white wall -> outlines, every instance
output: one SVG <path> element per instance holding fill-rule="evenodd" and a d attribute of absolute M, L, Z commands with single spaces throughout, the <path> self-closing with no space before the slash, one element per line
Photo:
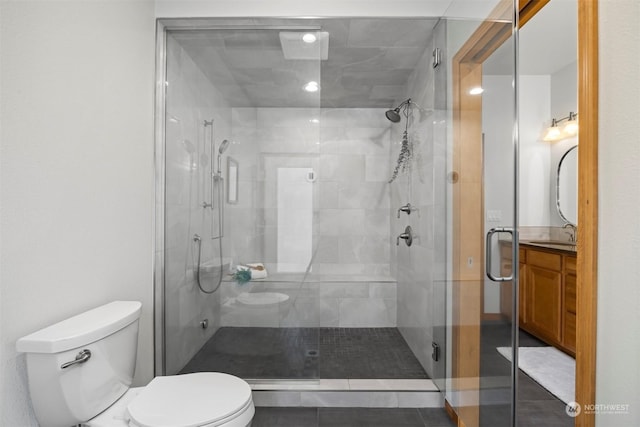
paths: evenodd
<path fill-rule="evenodd" d="M 519 99 L 520 169 L 519 173 L 520 179 L 519 185 L 520 205 L 519 226 L 544 226 L 549 225 L 550 218 L 550 180 L 551 176 L 550 157 L 551 150 L 549 143 L 542 141 L 543 132 L 550 122 L 550 78 L 547 74 L 540 76 L 521 76 Z"/>
<path fill-rule="evenodd" d="M 564 67 L 551 75 L 551 117 L 558 118 L 568 117 L 569 112 L 577 112 L 577 82 L 578 78 L 576 61 Z M 550 165 L 549 218 L 549 225 L 554 226 L 563 226 L 564 222 L 557 212 L 556 203 L 557 168 L 559 162 L 566 151 L 577 144 L 578 144 L 577 137 L 569 138 L 550 144 L 551 152 Z"/>
<path fill-rule="evenodd" d="M 637 19 L 640 15 L 640 3 L 635 0 L 600 0 L 600 35 L 599 180 L 598 290 L 596 400 L 598 404 L 630 404 L 627 415 L 601 414 L 595 419 L 598 427 L 640 425 L 640 404 L 638 398 L 640 387 L 640 365 L 638 358 L 640 351 L 640 285 L 640 181 L 640 142 L 638 138 L 640 134 L 640 85 L 637 80 L 640 69 L 640 33 L 637 27 Z"/>
<path fill-rule="evenodd" d="M 513 98 L 512 76 L 483 76 L 483 100 L 484 165 L 485 229 L 485 234 L 492 227 L 513 225 L 513 185 L 507 185 L 513 181 L 513 126 L 511 120 L 513 110 L 507 101 Z M 550 159 L 550 144 L 541 141 L 542 132 L 550 114 L 550 76 L 520 76 L 519 89 L 520 143 L 520 226 L 549 225 Z M 484 313 L 500 313 L 500 286 L 495 282 L 485 278 Z M 497 240 L 493 244 L 492 258 L 493 262 L 492 268 L 493 274 L 500 274 L 499 247 Z"/>
<path fill-rule="evenodd" d="M 512 120 L 513 116 L 512 102 L 514 94 L 511 76 L 483 76 L 482 83 L 484 90 L 482 97 L 482 127 L 484 135 L 484 198 L 485 212 L 491 212 L 491 215 L 485 215 L 484 234 L 494 227 L 513 225 L 513 128 Z M 484 297 L 484 313 L 500 313 L 500 284 L 485 278 Z M 500 274 L 500 256 L 498 239 L 494 239 L 492 246 L 492 270 L 495 275 Z"/>
<path fill-rule="evenodd" d="M 1 157 L 0 228 L 2 239 L 0 286 L 2 387 L 0 426 L 36 425 L 28 399 L 24 355 L 15 353 L 15 341 L 19 337 L 80 312 L 116 299 L 140 300 L 143 304 L 136 384 L 143 384 L 152 377 L 152 272 L 154 19 L 152 2 L 72 1 L 2 1 L 1 6 Z"/>

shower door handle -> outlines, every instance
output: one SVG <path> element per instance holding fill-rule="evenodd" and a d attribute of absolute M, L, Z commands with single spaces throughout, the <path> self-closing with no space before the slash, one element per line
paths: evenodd
<path fill-rule="evenodd" d="M 491 273 L 492 259 L 492 249 L 491 244 L 493 235 L 496 233 L 510 233 L 513 239 L 513 228 L 507 227 L 497 227 L 489 230 L 486 237 L 485 264 L 485 268 L 487 277 L 491 280 L 497 282 L 502 282 L 511 281 L 513 277 L 513 274 L 507 277 L 495 276 Z"/>

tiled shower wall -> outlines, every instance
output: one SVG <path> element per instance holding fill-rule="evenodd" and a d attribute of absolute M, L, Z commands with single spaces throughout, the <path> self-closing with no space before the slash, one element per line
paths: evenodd
<path fill-rule="evenodd" d="M 415 102 L 409 120 L 409 138 L 413 146 L 413 156 L 410 173 L 400 174 L 391 186 L 391 198 L 390 221 L 395 274 L 397 279 L 398 327 L 406 341 L 431 378 L 444 378 L 445 320 L 445 253 L 446 237 L 445 233 L 446 215 L 445 205 L 446 143 L 446 58 L 442 58 L 441 66 L 432 68 L 432 50 L 439 47 L 445 55 L 444 22 L 440 22 L 434 30 L 434 34 L 410 79 L 407 91 L 398 103 L 409 97 Z M 391 165 L 394 166 L 399 152 L 405 121 L 404 116 L 400 123 L 393 125 Z M 404 231 L 407 224 L 413 228 L 414 240 L 412 246 L 408 248 L 402 240 L 399 246 L 395 246 L 395 237 Z M 433 341 L 440 346 L 442 355 L 437 363 L 431 358 Z M 403 213 L 397 218 L 397 209 L 409 202 L 415 209 L 410 215 Z"/>
<path fill-rule="evenodd" d="M 174 374 L 179 371 L 214 333 L 220 325 L 219 293 L 208 295 L 200 292 L 194 280 L 194 267 L 197 259 L 197 249 L 192 236 L 197 233 L 202 237 L 202 263 L 217 261 L 218 250 L 212 238 L 212 210 L 201 207 L 203 202 L 210 202 L 211 181 L 209 177 L 211 160 L 209 141 L 211 129 L 203 126 L 204 120 L 214 120 L 214 138 L 217 145 L 230 130 L 230 107 L 192 60 L 172 37 L 167 36 L 167 104 L 166 119 L 165 238 L 164 253 L 165 271 L 165 312 L 166 332 L 165 337 L 167 374 Z M 202 275 L 203 288 L 211 288 L 215 278 Z M 205 330 L 200 327 L 200 321 L 208 318 L 209 328 Z"/>
<path fill-rule="evenodd" d="M 314 171 L 313 196 L 313 211 L 312 272 L 320 274 L 390 275 L 389 224 L 389 151 L 390 147 L 389 124 L 384 115 L 385 109 L 234 108 L 232 116 L 233 144 L 227 154 L 239 161 L 240 168 L 238 205 L 227 205 L 227 216 L 234 219 L 225 225 L 234 262 L 265 262 L 269 270 L 276 272 L 278 268 L 277 249 L 278 237 L 277 217 L 280 209 L 291 209 L 295 207 L 295 199 L 282 205 L 277 199 L 276 168 L 291 167 L 309 168 Z"/>

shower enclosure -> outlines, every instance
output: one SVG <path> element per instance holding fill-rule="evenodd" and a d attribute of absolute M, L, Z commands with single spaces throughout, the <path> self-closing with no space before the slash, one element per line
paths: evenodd
<path fill-rule="evenodd" d="M 156 362 L 158 375 L 220 370 L 253 381 L 297 380 L 315 384 L 322 379 L 402 379 L 432 381 L 451 403 L 465 407 L 472 399 L 481 400 L 478 386 L 470 398 L 453 354 L 465 325 L 456 323 L 460 289 L 478 288 L 481 279 L 460 277 L 453 254 L 456 243 L 455 189 L 455 118 L 452 59 L 462 41 L 482 22 L 427 18 L 379 18 L 162 20 L 158 32 L 159 75 L 157 168 L 159 177 L 156 288 Z M 508 369 L 501 387 L 513 391 Z"/>

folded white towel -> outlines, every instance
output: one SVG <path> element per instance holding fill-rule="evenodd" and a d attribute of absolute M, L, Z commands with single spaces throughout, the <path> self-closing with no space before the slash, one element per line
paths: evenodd
<path fill-rule="evenodd" d="M 267 271 L 263 263 L 248 263 L 245 265 L 238 265 L 237 268 L 239 270 L 250 270 L 252 279 L 263 279 L 267 277 Z"/>

